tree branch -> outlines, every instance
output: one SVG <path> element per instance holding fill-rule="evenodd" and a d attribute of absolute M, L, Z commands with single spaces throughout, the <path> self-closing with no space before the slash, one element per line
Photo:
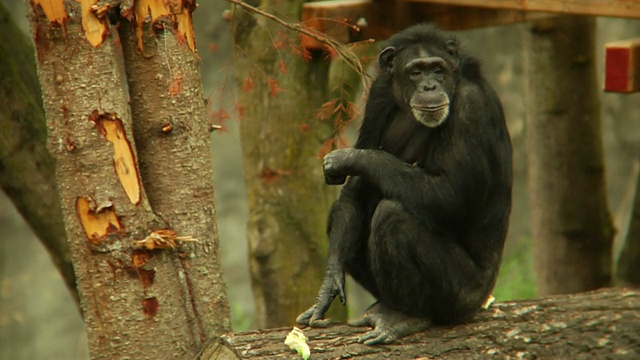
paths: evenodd
<path fill-rule="evenodd" d="M 348 65 L 362 77 L 363 81 L 369 80 L 369 76 L 366 72 L 358 56 L 345 45 L 339 41 L 316 30 L 299 23 L 295 23 L 287 22 L 274 15 L 259 9 L 246 3 L 241 0 L 227 0 L 227 1 L 255 14 L 262 16 L 300 34 L 308 36 L 324 44 L 329 48 L 334 50 L 337 54 L 343 58 Z M 351 27 L 355 31 L 361 31 L 356 25 L 345 23 L 345 26 Z M 373 42 L 373 38 L 363 41 L 368 43 Z"/>

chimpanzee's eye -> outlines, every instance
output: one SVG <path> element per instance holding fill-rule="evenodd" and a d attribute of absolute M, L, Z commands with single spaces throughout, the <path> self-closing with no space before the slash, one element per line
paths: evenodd
<path fill-rule="evenodd" d="M 420 69 L 416 68 L 412 70 L 411 69 L 410 75 L 412 78 L 421 76 L 422 75 L 422 71 Z"/>

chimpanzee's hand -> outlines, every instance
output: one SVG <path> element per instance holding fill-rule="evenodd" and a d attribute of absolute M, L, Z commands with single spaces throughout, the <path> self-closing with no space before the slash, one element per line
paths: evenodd
<path fill-rule="evenodd" d="M 356 175 L 353 167 L 358 154 L 361 150 L 352 148 L 347 148 L 345 149 L 341 149 L 335 150 L 326 155 L 324 158 L 323 168 L 325 177 L 325 182 L 330 185 L 338 185 L 343 184 L 346 180 L 346 176 L 351 175 Z"/>
<path fill-rule="evenodd" d="M 312 327 L 325 327 L 329 325 L 331 319 L 326 319 L 325 315 L 328 309 L 335 298 L 339 296 L 342 304 L 346 305 L 346 299 L 344 287 L 345 277 L 344 272 L 336 266 L 328 266 L 324 279 L 319 291 L 315 304 L 301 314 L 296 319 L 296 323 L 303 325 L 308 325 Z"/>

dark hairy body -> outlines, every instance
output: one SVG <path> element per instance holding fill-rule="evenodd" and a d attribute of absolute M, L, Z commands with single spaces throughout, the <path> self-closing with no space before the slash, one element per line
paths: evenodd
<path fill-rule="evenodd" d="M 454 35 L 430 25 L 416 25 L 392 37 L 379 57 L 380 71 L 371 88 L 359 137 L 354 148 L 335 150 L 326 156 L 324 162 L 325 179 L 328 184 L 345 184 L 329 215 L 328 231 L 330 242 L 326 273 L 315 304 L 297 318 L 298 323 L 313 326 L 326 326 L 325 312 L 337 296 L 345 303 L 344 282 L 345 274 L 349 274 L 378 300 L 361 318 L 350 323 L 356 326 L 370 326 L 374 328 L 360 339 L 367 344 L 387 343 L 435 324 L 452 324 L 466 321 L 481 309 L 495 283 L 501 259 L 511 206 L 512 166 L 511 144 L 500 101 L 492 88 L 482 77 L 478 61 L 461 50 Z"/>

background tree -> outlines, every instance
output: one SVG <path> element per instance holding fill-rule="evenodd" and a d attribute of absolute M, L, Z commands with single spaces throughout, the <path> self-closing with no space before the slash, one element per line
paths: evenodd
<path fill-rule="evenodd" d="M 612 242 L 614 231 L 607 204 L 599 100 L 595 53 L 595 19 L 591 17 L 564 16 L 531 22 L 525 30 L 525 66 L 528 96 L 526 129 L 529 166 L 529 185 L 538 294 L 574 293 L 610 285 L 612 278 Z"/>
<path fill-rule="evenodd" d="M 209 126 L 205 114 L 192 26 L 190 4 L 172 4 L 153 0 L 136 2 L 134 7 L 121 10 L 134 27 L 123 29 L 124 53 L 121 38 L 107 20 L 108 7 L 97 6 L 91 1 L 58 1 L 31 2 L 30 23 L 36 47 L 38 69 L 48 127 L 48 146 L 56 164 L 56 179 L 82 309 L 88 332 L 89 352 L 93 359 L 110 359 L 126 355 L 133 358 L 194 358 L 209 337 L 229 330 L 228 306 L 219 263 L 210 153 Z M 132 112 L 137 123 L 132 126 Z M 153 74 L 148 79 L 142 73 Z"/>
<path fill-rule="evenodd" d="M 256 305 L 258 327 L 271 327 L 292 324 L 298 314 L 313 304 L 322 278 L 328 243 L 326 236 L 326 219 L 329 208 L 336 195 L 336 188 L 324 185 L 321 163 L 322 152 L 334 147 L 335 116 L 333 110 L 341 104 L 330 102 L 329 74 L 331 59 L 329 54 L 318 51 L 310 52 L 303 47 L 298 34 L 263 16 L 255 17 L 237 7 L 234 11 L 233 29 L 236 71 L 241 88 L 238 101 L 242 115 L 240 123 L 244 165 L 244 174 L 249 206 L 248 233 L 250 252 L 249 262 Z M 261 7 L 283 19 L 296 19 L 304 1 L 274 1 L 261 1 Z M 330 116 L 324 117 L 316 112 L 327 104 Z M 334 314 L 345 313 L 345 308 L 338 308 Z"/>

